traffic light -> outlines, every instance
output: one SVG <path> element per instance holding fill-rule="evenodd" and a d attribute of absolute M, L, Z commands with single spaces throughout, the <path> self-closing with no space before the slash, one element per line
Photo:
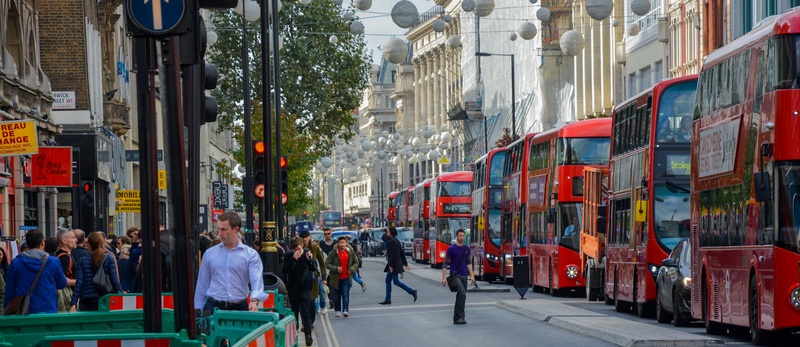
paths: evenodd
<path fill-rule="evenodd" d="M 82 181 L 79 187 L 81 192 L 79 193 L 80 197 L 79 199 L 82 206 L 93 206 L 95 200 L 94 195 L 95 191 L 93 182 L 89 181 Z"/>
<path fill-rule="evenodd" d="M 306 211 L 304 211 L 303 214 L 303 220 L 308 220 L 308 216 Z"/>
<path fill-rule="evenodd" d="M 259 184 L 264 184 L 265 180 L 265 150 L 266 150 L 264 142 L 261 140 L 253 140 L 252 160 L 253 170 L 253 188 L 256 189 Z M 256 200 L 262 198 L 256 194 L 255 196 Z"/>
<path fill-rule="evenodd" d="M 282 191 L 281 201 L 288 201 L 288 162 L 286 157 L 280 157 L 280 161 L 281 183 L 281 193 Z"/>

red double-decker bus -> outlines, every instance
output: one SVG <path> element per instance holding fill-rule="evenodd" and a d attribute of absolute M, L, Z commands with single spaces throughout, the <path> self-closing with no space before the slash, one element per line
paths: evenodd
<path fill-rule="evenodd" d="M 403 222 L 402 226 L 407 227 L 411 227 L 416 213 L 414 199 L 415 201 L 415 186 L 411 186 L 406 189 L 407 204 L 406 205 L 406 219 L 401 222 Z"/>
<path fill-rule="evenodd" d="M 504 279 L 509 285 L 513 280 L 513 269 L 512 256 L 526 255 L 526 240 L 524 211 L 526 210 L 527 197 L 525 193 L 527 185 L 527 176 L 523 168 L 528 166 L 528 143 L 537 134 L 531 133 L 509 145 L 506 150 L 504 165 L 502 184 L 500 249 L 501 255 L 500 277 Z"/>
<path fill-rule="evenodd" d="M 408 218 L 408 190 L 407 188 L 400 191 L 397 196 L 397 207 L 396 205 L 397 213 L 397 223 L 396 227 L 402 227 L 406 226 L 406 222 Z"/>
<path fill-rule="evenodd" d="M 433 233 L 429 242 L 430 252 L 429 260 L 432 267 L 441 268 L 444 260 L 446 249 L 455 241 L 457 229 L 463 229 L 470 235 L 469 225 L 471 202 L 471 189 L 474 172 L 462 171 L 442 173 L 431 181 L 431 205 L 433 210 L 430 217 Z"/>
<path fill-rule="evenodd" d="M 472 191 L 470 229 L 471 229 L 469 242 L 471 249 L 473 270 L 477 280 L 492 281 L 498 278 L 503 257 L 500 250 L 502 182 L 505 154 L 505 148 L 491 149 L 489 153 L 476 160 L 473 178 Z"/>
<path fill-rule="evenodd" d="M 605 300 L 607 304 L 614 304 L 617 311 L 624 312 L 634 308 L 641 317 L 654 315 L 656 295 L 656 278 L 661 263 L 680 240 L 689 236 L 689 189 L 691 124 L 697 80 L 696 75 L 662 81 L 614 108 L 610 166 L 610 191 L 608 197 L 608 224 L 606 236 L 605 283 Z"/>
<path fill-rule="evenodd" d="M 530 256 L 531 270 L 531 281 L 535 291 L 544 290 L 555 296 L 566 290 L 585 290 L 585 283 L 582 274 L 582 260 L 580 251 L 583 209 L 584 179 L 583 172 L 586 167 L 607 167 L 609 163 L 611 124 L 611 118 L 598 118 L 569 123 L 538 134 L 529 140 L 527 152 L 527 165 L 521 169 L 528 177 L 525 191 L 529 199 L 527 206 L 528 239 L 527 250 Z"/>
<path fill-rule="evenodd" d="M 692 129 L 691 174 L 691 228 L 692 268 L 691 303 L 692 317 L 704 320 L 708 334 L 749 331 L 755 346 L 781 341 L 790 332 L 800 330 L 800 287 L 798 281 L 798 267 L 800 263 L 800 148 L 796 137 L 800 122 L 800 10 L 792 10 L 766 20 L 760 27 L 708 56 L 700 72 Z"/>
<path fill-rule="evenodd" d="M 395 191 L 389 194 L 388 199 L 388 207 L 387 218 L 389 226 L 395 227 L 397 219 L 397 199 L 399 192 Z"/>
<path fill-rule="evenodd" d="M 431 178 L 418 184 L 415 188 L 417 195 L 415 199 L 416 211 L 416 216 L 414 216 L 414 234 L 412 254 L 412 258 L 418 263 L 427 263 L 429 259 L 428 255 L 429 251 L 429 241 L 430 215 L 429 211 Z"/>

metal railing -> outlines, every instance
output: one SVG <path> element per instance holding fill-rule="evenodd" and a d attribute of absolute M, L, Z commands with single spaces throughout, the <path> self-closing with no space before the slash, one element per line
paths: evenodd
<path fill-rule="evenodd" d="M 659 17 L 661 17 L 661 0 L 650 0 L 651 10 L 646 15 L 642 16 L 637 15 L 631 11 L 629 13 L 630 23 L 635 23 L 639 24 L 641 31 L 648 27 L 656 23 L 657 23 Z"/>
<path fill-rule="evenodd" d="M 413 26 L 409 28 L 409 31 L 413 30 L 416 27 L 420 25 L 429 19 L 437 16 L 440 14 L 444 13 L 444 9 L 441 5 L 437 5 L 425 12 L 419 15 L 419 18 L 417 22 Z"/>

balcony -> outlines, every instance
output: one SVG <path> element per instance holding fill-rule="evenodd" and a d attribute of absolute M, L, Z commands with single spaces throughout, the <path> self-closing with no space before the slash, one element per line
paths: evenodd
<path fill-rule="evenodd" d="M 130 107 L 126 104 L 115 100 L 103 102 L 103 110 L 104 124 L 109 125 L 114 133 L 119 136 L 126 134 L 131 127 L 130 124 L 129 113 Z"/>

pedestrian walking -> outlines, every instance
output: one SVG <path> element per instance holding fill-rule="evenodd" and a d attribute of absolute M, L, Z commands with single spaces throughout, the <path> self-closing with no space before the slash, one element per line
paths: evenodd
<path fill-rule="evenodd" d="M 357 255 L 358 261 L 358 267 L 357 271 L 353 275 L 353 280 L 357 282 L 362 288 L 362 292 L 366 292 L 366 285 L 364 281 L 360 277 L 360 269 L 363 264 L 360 253 L 360 248 L 358 244 L 358 240 L 352 240 L 348 234 L 346 237 L 348 243 L 348 247 Z"/>
<path fill-rule="evenodd" d="M 54 257 L 56 252 L 59 248 L 59 244 L 56 238 L 54 237 L 47 237 L 45 240 L 45 252 Z"/>
<path fill-rule="evenodd" d="M 56 236 L 59 243 L 59 248 L 54 255 L 60 260 L 63 273 L 67 279 L 67 287 L 57 290 L 58 308 L 58 313 L 65 313 L 69 311 L 74 286 L 76 282 L 77 268 L 77 263 L 73 258 L 71 254 L 73 250 L 77 247 L 77 240 L 73 231 L 65 229 L 60 229 Z"/>
<path fill-rule="evenodd" d="M 77 268 L 76 282 L 74 288 L 71 303 L 70 312 L 77 312 L 78 301 L 80 300 L 80 311 L 97 311 L 100 297 L 107 294 L 103 288 L 99 288 L 93 283 L 95 275 L 99 273 L 101 268 L 111 282 L 113 288 L 111 293 L 121 293 L 122 289 L 120 284 L 116 262 L 114 256 L 108 253 L 106 248 L 107 244 L 103 235 L 101 232 L 93 232 L 88 236 L 89 249 L 91 252 L 91 256 L 81 258 Z"/>
<path fill-rule="evenodd" d="M 315 281 L 313 276 L 315 271 L 314 260 L 312 253 L 309 249 L 303 247 L 305 242 L 303 238 L 298 236 L 291 239 L 290 244 L 291 252 L 286 254 L 281 271 L 286 275 L 287 281 L 287 291 L 289 295 L 290 306 L 295 316 L 301 318 L 303 325 L 303 330 L 305 334 L 306 345 L 309 346 L 313 343 L 312 333 L 313 327 L 312 317 L 314 316 L 313 308 L 312 291 Z M 299 325 L 299 319 L 295 322 Z"/>
<path fill-rule="evenodd" d="M 312 257 L 311 261 L 312 261 L 314 270 L 313 275 L 313 286 L 311 294 L 312 301 L 316 302 L 315 298 L 318 298 L 321 284 L 327 284 L 327 270 L 325 264 L 325 257 L 318 245 L 311 241 L 313 238 L 308 230 L 302 230 L 299 235 L 303 241 L 303 247 L 311 251 Z M 316 316 L 312 315 L 311 321 L 313 330 Z M 318 311 L 317 304 L 313 303 L 314 311 L 315 315 Z"/>
<path fill-rule="evenodd" d="M 349 317 L 349 294 L 352 283 L 352 274 L 356 272 L 358 265 L 357 258 L 353 250 L 347 247 L 347 242 L 345 237 L 339 237 L 337 243 L 337 249 L 330 252 L 326 259 L 325 264 L 330 273 L 329 285 L 333 299 L 335 311 L 335 317 Z"/>
<path fill-rule="evenodd" d="M 446 273 L 448 263 L 450 270 L 450 274 L 453 278 L 457 291 L 453 320 L 454 324 L 466 324 L 465 315 L 466 290 L 467 286 L 467 275 L 471 280 L 473 287 L 475 284 L 475 279 L 471 265 L 471 251 L 469 246 L 465 244 L 466 232 L 462 229 L 456 230 L 456 244 L 450 245 L 447 249 L 442 269 L 442 285 L 446 287 L 447 283 Z"/>
<path fill-rule="evenodd" d="M 4 310 L 4 301 L 6 285 L 6 279 L 8 271 L 8 264 L 9 260 L 6 253 L 4 248 L 0 247 L 0 315 Z"/>
<path fill-rule="evenodd" d="M 128 236 L 122 235 L 117 239 L 118 243 L 117 243 L 119 251 L 118 263 L 118 267 L 120 274 L 120 281 L 123 289 L 123 293 L 127 293 L 129 286 L 131 276 L 129 268 L 131 240 Z"/>
<path fill-rule="evenodd" d="M 332 233 L 331 229 L 327 227 L 323 229 L 323 234 L 324 238 L 322 242 L 320 242 L 320 247 L 323 253 L 327 255 L 332 251 L 336 249 L 337 242 L 332 239 Z"/>
<path fill-rule="evenodd" d="M 257 312 L 260 305 L 268 296 L 264 291 L 262 274 L 263 266 L 257 251 L 238 241 L 237 234 L 241 226 L 241 219 L 237 213 L 229 211 L 220 215 L 216 223 L 219 233 L 221 243 L 208 249 L 203 256 L 197 282 L 194 301 L 195 308 L 213 312 L 214 308 L 225 310 L 233 310 Z M 250 294 L 250 305 L 246 303 Z"/>
<path fill-rule="evenodd" d="M 390 305 L 391 301 L 392 283 L 405 291 L 409 294 L 413 296 L 414 302 L 417 300 L 417 290 L 414 290 L 403 283 L 399 281 L 398 275 L 402 274 L 406 270 L 410 270 L 405 255 L 403 248 L 400 242 L 397 238 L 397 230 L 393 227 L 389 227 L 386 232 L 388 236 L 386 243 L 386 251 L 387 263 L 385 268 L 386 276 L 385 282 L 386 286 L 386 293 L 385 300 L 379 303 L 383 305 Z"/>
<path fill-rule="evenodd" d="M 73 232 L 76 238 L 77 245 L 75 249 L 71 253 L 73 260 L 77 262 L 82 258 L 86 256 L 90 256 L 91 252 L 86 248 L 87 244 L 86 243 L 86 235 L 84 231 L 80 229 L 74 229 Z"/>
<path fill-rule="evenodd" d="M 31 291 L 29 313 L 58 313 L 56 290 L 66 287 L 67 281 L 62 271 L 61 265 L 58 259 L 47 254 L 44 250 L 44 234 L 36 228 L 26 232 L 26 242 L 29 246 L 29 249 L 13 260 L 9 266 L 4 296 L 4 309 L 8 310 L 10 302 L 16 297 L 26 295 Z"/>

